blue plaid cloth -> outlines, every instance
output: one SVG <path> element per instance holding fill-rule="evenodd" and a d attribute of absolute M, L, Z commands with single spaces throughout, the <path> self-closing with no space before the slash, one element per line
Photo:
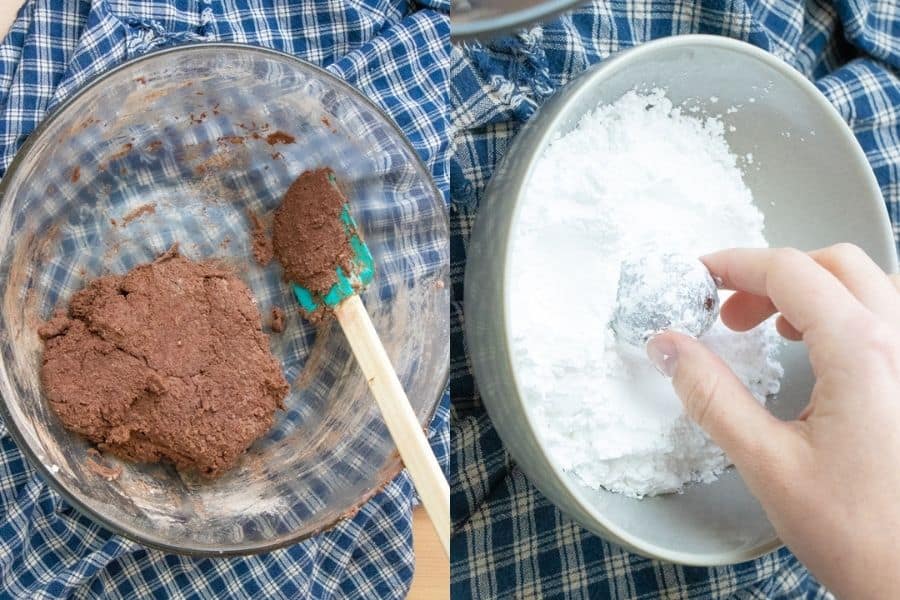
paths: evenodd
<path fill-rule="evenodd" d="M 480 401 L 467 358 L 463 330 L 463 277 L 468 239 L 484 187 L 521 126 L 554 91 L 593 64 L 618 51 L 654 38 L 689 33 L 717 34 L 745 40 L 775 54 L 813 80 L 853 129 L 876 175 L 896 232 L 900 219 L 900 4 L 892 0 L 598 0 L 558 19 L 486 45 L 472 44 L 452 50 L 451 91 L 456 153 L 451 163 L 451 269 L 453 285 L 451 304 L 451 384 L 452 408 L 451 501 L 454 530 L 452 542 L 451 587 L 453 598 L 649 598 L 654 597 L 821 598 L 830 596 L 789 552 L 783 549 L 751 562 L 721 568 L 687 568 L 641 558 L 592 535 L 559 512 L 528 481 L 507 454 Z"/>
<path fill-rule="evenodd" d="M 321 65 L 358 88 L 393 117 L 427 165 L 442 192 L 448 196 L 450 143 L 448 78 L 449 0 L 422 0 L 419 4 L 400 0 L 319 1 L 273 0 L 32 0 L 24 6 L 0 49 L 0 176 L 20 146 L 50 110 L 93 77 L 130 58 L 161 47 L 190 42 L 227 41 L 255 44 L 284 51 Z M 205 599 L 232 597 L 299 598 L 404 598 L 413 575 L 411 512 L 415 494 L 407 475 L 402 473 L 352 519 L 326 533 L 289 548 L 247 558 L 197 559 L 165 554 L 114 535 L 72 510 L 29 467 L 0 421 L 0 598 L 182 598 Z M 446 468 L 449 451 L 449 397 L 446 393 L 429 431 L 433 447 Z"/>

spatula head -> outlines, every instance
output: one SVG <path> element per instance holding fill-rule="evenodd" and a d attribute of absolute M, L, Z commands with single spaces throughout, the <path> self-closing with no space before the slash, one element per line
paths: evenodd
<path fill-rule="evenodd" d="M 341 213 L 341 221 L 353 252 L 349 273 L 341 266 L 336 267 L 337 282 L 323 295 L 317 294 L 294 282 L 291 284 L 295 297 L 303 309 L 309 313 L 313 313 L 323 308 L 334 308 L 344 299 L 359 292 L 372 281 L 374 274 L 374 261 L 368 248 L 359 235 L 357 225 L 350 212 L 349 205 L 345 203 Z"/>

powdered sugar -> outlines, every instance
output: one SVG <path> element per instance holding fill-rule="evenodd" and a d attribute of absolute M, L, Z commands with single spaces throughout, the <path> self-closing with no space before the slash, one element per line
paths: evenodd
<path fill-rule="evenodd" d="M 612 106 L 603 106 L 584 118 L 575 130 L 552 143 L 537 164 L 513 227 L 510 270 L 510 325 L 517 380 L 552 459 L 581 482 L 638 497 L 680 490 L 687 481 L 713 481 L 730 461 L 687 417 L 669 382 L 652 367 L 643 352 L 618 343 L 609 325 L 615 306 L 621 261 L 659 252 L 696 256 L 721 248 L 735 246 L 764 247 L 763 221 L 725 140 L 722 121 L 683 114 L 658 89 L 648 94 L 628 93 Z M 701 338 L 732 367 L 760 401 L 778 390 L 782 369 L 775 357 L 778 339 L 771 322 L 743 334 L 732 332 L 718 322 Z"/>

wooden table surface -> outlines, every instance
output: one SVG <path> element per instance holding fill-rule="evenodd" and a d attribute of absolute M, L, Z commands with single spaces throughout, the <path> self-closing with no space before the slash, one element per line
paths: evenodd
<path fill-rule="evenodd" d="M 414 513 L 414 545 L 416 557 L 416 571 L 408 600 L 436 600 L 449 599 L 449 562 L 444 556 L 438 539 L 423 509 L 419 507 Z M 0 38 L 5 35 L 24 0 L 0 0 Z"/>
<path fill-rule="evenodd" d="M 450 570 L 449 562 L 444 553 L 439 541 L 424 510 L 420 507 L 415 510 L 413 527 L 414 547 L 416 558 L 416 569 L 408 600 L 449 600 L 450 596 L 449 588 Z"/>

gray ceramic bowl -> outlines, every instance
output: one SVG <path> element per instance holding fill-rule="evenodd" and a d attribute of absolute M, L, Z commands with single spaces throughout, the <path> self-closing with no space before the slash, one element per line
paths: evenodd
<path fill-rule="evenodd" d="M 554 134 L 570 131 L 582 115 L 601 104 L 610 103 L 635 87 L 665 87 L 671 99 L 717 113 L 734 104 L 741 109 L 722 118 L 737 129 L 727 137 L 734 153 L 753 152 L 754 163 L 744 176 L 766 218 L 766 235 L 773 246 L 790 245 L 808 250 L 845 240 L 863 247 L 885 270 L 896 271 L 897 261 L 892 234 L 880 190 L 862 151 L 846 124 L 810 82 L 773 56 L 744 43 L 711 36 L 684 36 L 652 42 L 620 54 L 581 76 L 550 100 L 519 134 L 486 192 L 469 248 L 465 299 L 468 343 L 484 404 L 510 453 L 533 483 L 553 502 L 592 532 L 641 554 L 678 563 L 702 565 L 728 564 L 751 559 L 782 545 L 765 514 L 733 469 L 713 484 L 690 486 L 684 493 L 639 500 L 584 488 L 554 465 L 543 448 L 517 386 L 508 337 L 509 301 L 506 269 L 511 229 L 515 226 L 518 204 L 536 162 Z M 785 345 L 781 357 L 786 370 L 782 390 L 770 407 L 780 418 L 792 418 L 806 405 L 812 386 L 812 377 L 803 345 Z"/>
<path fill-rule="evenodd" d="M 455 40 L 478 39 L 488 39 L 535 22 L 550 18 L 571 8 L 583 0 L 454 0 L 451 11 L 451 35 Z"/>

